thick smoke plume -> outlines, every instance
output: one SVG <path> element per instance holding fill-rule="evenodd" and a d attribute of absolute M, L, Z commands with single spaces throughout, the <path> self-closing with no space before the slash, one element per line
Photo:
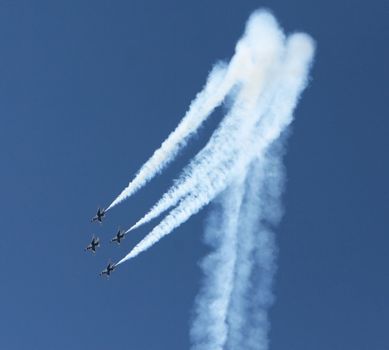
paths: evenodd
<path fill-rule="evenodd" d="M 140 189 L 149 181 L 158 174 L 175 158 L 178 153 L 187 143 L 190 138 L 199 128 L 207 118 L 224 100 L 234 87 L 242 83 L 242 80 L 250 79 L 252 60 L 260 57 L 253 57 L 253 53 L 250 49 L 253 47 L 256 34 L 265 36 L 267 28 L 262 28 L 262 32 L 258 34 L 259 27 L 254 25 L 248 25 L 248 29 L 246 35 L 240 40 L 236 46 L 235 53 L 229 64 L 220 61 L 212 70 L 202 91 L 200 91 L 192 102 L 187 112 L 177 127 L 154 153 L 150 159 L 142 166 L 135 177 L 129 184 L 109 206 L 106 210 L 109 210 L 132 195 Z M 267 21 L 274 22 L 272 17 L 268 16 Z M 257 44 L 256 49 L 261 51 L 261 47 Z M 265 45 L 274 43 L 268 41 Z M 254 82 L 255 78 L 250 80 Z M 256 83 L 260 83 L 259 79 Z"/>
<path fill-rule="evenodd" d="M 221 192 L 234 180 L 246 172 L 249 165 L 254 158 L 260 157 L 291 123 L 293 119 L 293 112 L 299 97 L 307 82 L 307 77 L 313 55 L 314 49 L 312 40 L 306 34 L 293 34 L 287 39 L 282 64 L 278 71 L 280 75 L 278 80 L 277 75 L 273 76 L 277 84 L 277 88 L 268 89 L 272 92 L 271 97 L 262 89 L 252 90 L 250 85 L 247 90 L 242 87 L 229 113 L 226 117 L 227 122 L 220 125 L 205 148 L 195 158 L 184 173 L 183 177 L 178 182 L 162 199 L 172 203 L 179 203 L 141 242 L 137 244 L 129 254 L 118 263 L 121 263 L 136 256 L 150 247 L 163 237 L 171 232 L 216 197 Z M 265 24 L 269 26 L 275 23 L 272 17 L 266 13 L 261 13 L 253 16 L 247 27 L 253 26 L 260 27 Z M 219 147 L 208 147 L 217 142 Z M 229 124 L 230 120 L 239 122 Z M 150 212 L 141 221 L 150 216 Z M 266 37 L 269 41 L 268 29 Z M 263 89 L 267 86 L 263 81 Z M 260 84 L 252 84 L 259 88 Z M 209 148 L 215 152 L 207 152 Z M 275 34 L 274 40 L 279 37 Z M 259 91 L 255 96 L 254 91 Z"/>
<path fill-rule="evenodd" d="M 276 267 L 275 261 L 277 252 L 274 229 L 282 214 L 281 198 L 284 175 L 282 160 L 285 147 L 285 135 L 293 119 L 293 113 L 301 94 L 306 87 L 314 52 L 314 41 L 307 35 L 299 32 L 286 37 L 274 18 L 268 11 L 258 11 L 250 16 L 243 35 L 236 45 L 235 53 L 230 62 L 217 64 L 211 72 L 204 88 L 195 98 L 186 114 L 176 129 L 144 165 L 130 184 L 110 205 L 109 209 L 135 193 L 172 161 L 213 110 L 228 97 L 230 102 L 225 116 L 203 149 L 189 162 L 173 185 L 151 209 L 148 213 L 130 228 L 127 233 L 170 210 L 162 219 L 117 265 L 135 257 L 148 249 L 211 202 L 214 202 L 205 230 L 206 243 L 214 249 L 201 263 L 205 278 L 195 304 L 191 332 L 192 350 L 264 350 L 268 348 L 268 336 L 269 324 L 267 312 L 273 301 L 271 288 Z"/>

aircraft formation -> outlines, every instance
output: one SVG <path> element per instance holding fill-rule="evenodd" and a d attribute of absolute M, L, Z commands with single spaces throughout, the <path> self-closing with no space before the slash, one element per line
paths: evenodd
<path fill-rule="evenodd" d="M 84 251 L 90 251 L 95 254 L 97 250 L 100 246 L 100 241 L 99 237 L 93 236 L 89 244 L 85 247 Z M 91 220 L 91 222 L 97 222 L 101 224 L 106 214 L 106 210 L 99 208 L 96 214 Z M 123 239 L 125 238 L 126 232 L 119 228 L 116 234 L 111 240 L 112 243 L 120 244 Z M 98 275 L 103 276 L 109 277 L 116 267 L 116 264 L 109 262 L 105 269 Z"/>

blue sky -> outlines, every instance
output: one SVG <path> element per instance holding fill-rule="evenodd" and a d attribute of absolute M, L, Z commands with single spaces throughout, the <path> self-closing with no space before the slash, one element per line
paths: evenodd
<path fill-rule="evenodd" d="M 107 242 L 119 224 L 125 229 L 136 221 L 160 196 L 190 157 L 203 145 L 220 116 L 208 122 L 189 148 L 169 170 L 132 198 L 111 212 L 103 226 L 93 226 L 88 222 L 98 206 L 107 205 L 178 122 L 216 60 L 230 57 L 250 13 L 258 7 L 270 7 L 286 31 L 305 30 L 317 40 L 318 46 L 311 84 L 298 107 L 285 161 L 288 177 L 284 198 L 285 216 L 278 230 L 279 257 L 275 288 L 276 302 L 271 311 L 271 349 L 343 350 L 386 349 L 389 343 L 387 328 L 389 323 L 388 234 L 388 169 L 386 152 L 389 148 L 387 109 L 388 53 L 389 25 L 384 1 L 341 3 L 332 0 L 316 2 L 299 0 L 287 4 L 283 1 L 262 2 L 254 1 L 111 1 L 20 1 L 0 0 L 0 143 L 1 167 L 0 178 L 2 237 L 0 245 L 1 280 L 0 295 L 0 349 L 92 349 L 121 348 L 142 350 L 189 349 L 188 332 L 193 302 L 202 278 L 197 262 L 209 249 L 201 243 L 206 209 L 145 254 L 121 267 L 108 282 L 96 276 L 109 258 L 120 259 L 147 232 L 148 226 L 129 236 L 121 247 L 113 247 Z M 83 249 L 94 232 L 101 237 L 105 244 L 95 256 L 85 254 Z"/>

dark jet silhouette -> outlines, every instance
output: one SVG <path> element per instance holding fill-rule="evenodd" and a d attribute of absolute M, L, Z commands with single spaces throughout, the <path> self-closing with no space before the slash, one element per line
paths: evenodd
<path fill-rule="evenodd" d="M 122 239 L 124 239 L 124 238 L 126 234 L 127 233 L 123 230 L 119 229 L 116 234 L 111 240 L 111 242 L 117 242 L 117 244 L 120 244 Z"/>
<path fill-rule="evenodd" d="M 110 276 L 111 272 L 113 272 L 116 267 L 116 265 L 112 263 L 109 263 L 106 268 L 107 269 L 105 269 L 99 274 L 102 276 L 106 275 L 108 277 Z"/>
<path fill-rule="evenodd" d="M 83 250 L 87 251 L 90 250 L 94 253 L 96 252 L 96 248 L 100 246 L 100 241 L 98 237 L 97 238 L 93 236 L 91 243 Z"/>
<path fill-rule="evenodd" d="M 103 218 L 105 217 L 105 213 L 106 213 L 105 209 L 102 209 L 98 208 L 98 210 L 96 214 L 92 219 L 91 222 L 98 221 L 100 223 L 102 223 Z"/>

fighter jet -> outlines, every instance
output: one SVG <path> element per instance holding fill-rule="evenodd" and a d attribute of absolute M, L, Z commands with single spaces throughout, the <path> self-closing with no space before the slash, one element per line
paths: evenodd
<path fill-rule="evenodd" d="M 98 208 L 98 210 L 96 214 L 92 219 L 91 222 L 98 221 L 100 223 L 102 223 L 102 221 L 105 216 L 106 211 L 103 207 L 103 209 Z"/>
<path fill-rule="evenodd" d="M 107 266 L 106 269 L 105 269 L 99 274 L 102 276 L 107 275 L 105 276 L 109 277 L 111 273 L 116 267 L 116 265 L 110 262 Z"/>
<path fill-rule="evenodd" d="M 111 242 L 117 242 L 117 244 L 120 244 L 122 239 L 124 239 L 126 232 L 123 230 L 119 229 L 116 234 L 111 240 Z"/>
<path fill-rule="evenodd" d="M 83 250 L 87 251 L 90 250 L 94 253 L 96 252 L 96 248 L 100 246 L 100 241 L 98 237 L 93 236 L 91 243 Z"/>

